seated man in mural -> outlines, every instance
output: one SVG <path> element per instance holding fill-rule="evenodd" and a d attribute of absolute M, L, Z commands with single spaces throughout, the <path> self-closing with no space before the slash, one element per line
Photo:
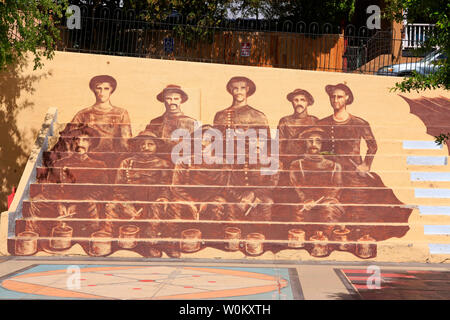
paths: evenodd
<path fill-rule="evenodd" d="M 343 209 L 339 204 L 339 193 L 342 186 L 342 177 L 341 166 L 337 163 L 333 161 L 325 159 L 320 153 L 325 133 L 321 128 L 313 127 L 302 132 L 299 136 L 300 139 L 305 139 L 304 143 L 306 151 L 304 158 L 293 161 L 290 166 L 290 183 L 294 188 L 297 195 L 296 201 L 303 204 L 293 208 L 293 221 L 322 222 L 330 223 L 340 221 L 343 215 Z M 317 230 L 322 230 L 327 237 L 330 238 L 334 225 L 329 224 L 318 227 L 313 226 L 313 230 L 307 230 L 313 233 Z"/>
<path fill-rule="evenodd" d="M 88 154 L 92 148 L 95 148 L 99 142 L 97 131 L 83 124 L 79 124 L 78 126 L 67 132 L 67 137 L 70 142 L 70 148 L 74 151 L 67 156 L 58 160 L 48 169 L 46 177 L 39 177 L 39 182 L 44 183 L 88 183 L 103 184 L 107 183 L 107 178 L 103 170 L 106 166 L 104 162 L 90 158 Z M 57 213 L 54 206 L 49 203 L 32 201 L 30 211 L 32 218 L 37 217 L 52 218 L 57 217 L 62 218 L 69 217 L 96 220 L 91 222 L 85 223 L 80 230 L 74 231 L 87 235 L 100 229 L 100 223 L 97 221 L 100 217 L 100 213 L 102 206 L 93 202 L 102 198 L 102 191 L 99 190 L 90 194 L 86 201 L 78 205 L 67 206 L 59 203 Z M 42 236 L 49 236 L 54 222 L 48 222 L 48 225 L 38 224 L 32 220 L 27 220 L 27 226 L 28 230 L 37 232 Z M 51 194 L 42 194 L 32 200 L 60 199 L 62 195 L 53 193 Z M 79 170 L 75 171 L 74 168 L 84 168 L 89 170 L 81 171 Z"/>
<path fill-rule="evenodd" d="M 360 206 L 353 206 L 346 210 L 347 219 L 353 222 L 359 221 L 370 222 L 407 222 L 411 209 L 396 207 L 381 206 L 374 210 L 369 208 L 365 204 L 402 204 L 390 189 L 387 189 L 378 175 L 370 170 L 377 148 L 376 140 L 368 122 L 359 117 L 350 114 L 347 110 L 347 106 L 354 102 L 353 93 L 347 85 L 340 83 L 336 85 L 326 85 L 325 90 L 329 96 L 331 105 L 334 111 L 332 115 L 318 121 L 318 125 L 327 131 L 330 138 L 328 144 L 324 149 L 332 155 L 334 160 L 341 165 L 343 172 L 343 183 L 345 188 L 342 192 L 341 203 L 350 204 L 363 204 Z M 407 227 L 398 227 L 392 229 L 378 230 L 376 234 L 371 235 L 379 240 L 395 236 L 399 237 L 404 235 L 408 229 Z M 363 161 L 360 149 L 361 140 L 366 141 L 367 151 Z"/>
<path fill-rule="evenodd" d="M 116 184 L 122 184 L 143 185 L 137 189 L 121 188 L 119 186 L 115 192 L 115 200 L 122 202 L 117 204 L 110 203 L 106 205 L 105 214 L 107 219 L 147 219 L 158 220 L 163 219 L 165 203 L 168 202 L 167 186 L 171 181 L 171 164 L 167 161 L 155 155 L 158 150 L 161 146 L 161 140 L 152 132 L 145 130 L 136 137 L 129 140 L 130 149 L 132 156 L 123 160 L 120 164 L 115 181 Z M 141 233 L 141 237 L 154 239 L 161 236 L 162 232 L 159 223 L 155 222 L 149 222 L 147 227 Z M 155 241 L 151 241 L 148 251 L 145 254 L 151 257 L 161 257 L 161 252 Z M 104 232 L 113 233 L 118 230 L 113 230 L 114 222 L 105 222 L 104 227 Z M 139 199 L 139 201 L 152 201 L 161 202 L 161 204 L 133 204 L 133 199 Z M 156 190 L 152 190 L 152 185 L 163 185 Z"/>
<path fill-rule="evenodd" d="M 291 102 L 294 110 L 293 114 L 281 118 L 278 125 L 280 144 L 280 154 L 283 158 L 284 167 L 289 168 L 290 163 L 294 160 L 302 156 L 306 151 L 301 147 L 305 145 L 297 140 L 300 133 L 314 125 L 318 121 L 317 117 L 308 114 L 308 107 L 314 103 L 314 100 L 312 96 L 308 91 L 301 89 L 296 89 L 287 95 L 287 100 Z M 291 155 L 288 157 L 285 155 Z"/>
<path fill-rule="evenodd" d="M 274 200 L 273 189 L 278 184 L 279 176 L 279 171 L 273 174 L 261 174 L 264 167 L 259 160 L 254 163 L 250 160 L 250 156 L 253 151 L 251 144 L 255 142 L 246 141 L 248 151 L 245 155 L 245 162 L 242 164 L 236 164 L 232 165 L 229 182 L 227 188 L 227 198 L 228 202 L 233 203 L 229 212 L 230 220 L 239 221 L 272 221 L 272 216 Z M 249 225 L 249 232 L 259 232 L 267 235 L 268 225 L 264 223 L 260 225 Z M 256 151 L 259 157 L 261 150 L 259 136 L 256 142 Z"/>
<path fill-rule="evenodd" d="M 220 132 L 209 125 L 204 125 L 196 130 L 200 130 L 202 135 L 200 155 L 194 153 L 191 157 L 188 165 L 184 162 L 180 161 L 176 164 L 170 189 L 171 193 L 171 202 L 176 202 L 169 206 L 168 214 L 170 219 L 214 220 L 227 220 L 228 216 L 226 211 L 224 190 L 228 180 L 229 168 L 224 162 L 223 156 L 216 154 L 213 146 L 223 141 L 213 141 L 219 136 L 214 134 L 214 129 L 221 136 Z M 205 229 L 202 231 L 204 235 L 216 238 L 220 237 L 223 228 L 214 228 L 219 224 L 207 224 Z M 179 227 L 172 225 L 169 235 L 173 237 L 180 237 Z M 169 248 L 169 254 L 173 257 L 180 256 L 176 244 Z M 197 160 L 194 158 L 199 155 L 202 161 Z M 192 138 L 197 135 L 193 133 Z"/>
<path fill-rule="evenodd" d="M 127 139 L 132 137 L 130 119 L 127 110 L 119 107 L 113 106 L 110 100 L 112 95 L 115 91 L 117 86 L 116 80 L 112 77 L 108 75 L 101 75 L 93 77 L 90 81 L 89 87 L 95 95 L 96 101 L 92 106 L 83 109 L 76 114 L 72 120 L 60 134 L 63 138 L 70 129 L 80 123 L 84 123 L 97 130 L 101 139 L 99 145 L 91 151 L 102 152 L 123 152 L 127 151 Z M 100 160 L 104 160 L 108 165 L 115 166 L 117 157 L 110 154 L 105 156 Z"/>
<path fill-rule="evenodd" d="M 150 121 L 150 123 L 146 126 L 146 130 L 154 132 L 156 136 L 160 138 L 164 141 L 165 149 L 165 153 L 170 154 L 172 148 L 177 142 L 175 141 L 171 141 L 172 132 L 177 129 L 185 129 L 190 133 L 194 132 L 196 120 L 184 114 L 181 110 L 181 105 L 188 100 L 188 95 L 177 85 L 169 85 L 161 91 L 157 96 L 157 100 L 164 103 L 165 109 L 164 114 Z M 170 160 L 170 155 L 168 157 Z"/>

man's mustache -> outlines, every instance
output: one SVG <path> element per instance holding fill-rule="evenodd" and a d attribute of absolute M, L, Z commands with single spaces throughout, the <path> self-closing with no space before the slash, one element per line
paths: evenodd
<path fill-rule="evenodd" d="M 82 148 L 83 150 L 86 151 L 88 150 L 86 148 L 81 146 L 77 146 L 75 149 L 75 151 L 78 151 L 76 152 L 81 151 Z"/>

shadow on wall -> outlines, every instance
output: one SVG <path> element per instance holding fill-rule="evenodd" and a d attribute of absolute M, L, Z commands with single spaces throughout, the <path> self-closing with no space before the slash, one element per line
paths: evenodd
<path fill-rule="evenodd" d="M 36 137 L 39 130 L 38 128 L 33 128 L 22 130 L 18 127 L 18 123 L 17 119 L 20 112 L 33 109 L 34 103 L 27 99 L 18 101 L 23 93 L 33 94 L 35 90 L 34 85 L 42 78 L 47 77 L 47 74 L 33 75 L 22 76 L 22 71 L 27 67 L 28 63 L 25 59 L 21 59 L 16 65 L 12 65 L 5 71 L 0 73 L 0 178 L 1 182 L 0 199 L 0 212 L 7 210 L 7 196 L 11 193 L 14 186 L 17 188 L 22 173 L 26 163 L 33 144 L 32 143 Z"/>

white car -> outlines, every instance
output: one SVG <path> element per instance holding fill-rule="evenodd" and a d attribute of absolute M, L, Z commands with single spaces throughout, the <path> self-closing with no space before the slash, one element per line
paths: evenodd
<path fill-rule="evenodd" d="M 435 50 L 427 55 L 422 59 L 418 61 L 414 62 L 398 64 L 391 65 L 385 66 L 379 69 L 376 74 L 378 75 L 393 76 L 408 76 L 412 75 L 412 72 L 415 71 L 419 74 L 424 75 L 430 74 L 436 72 L 441 66 L 435 64 L 436 61 L 442 60 L 447 58 L 445 54 Z"/>

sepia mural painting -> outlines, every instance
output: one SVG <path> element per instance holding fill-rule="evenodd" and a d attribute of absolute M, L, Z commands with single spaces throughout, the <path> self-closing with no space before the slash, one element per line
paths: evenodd
<path fill-rule="evenodd" d="M 183 113 L 183 104 L 190 98 L 183 88 L 175 84 L 167 84 L 155 98 L 163 111 L 161 116 L 150 120 L 142 132 L 132 132 L 131 119 L 126 109 L 113 106 L 110 99 L 119 84 L 111 75 L 100 75 L 90 79 L 89 86 L 95 96 L 95 104 L 79 111 L 60 133 L 59 139 L 52 149 L 44 153 L 44 166 L 37 168 L 36 181 L 30 187 L 30 200 L 23 203 L 23 218 L 16 222 L 16 242 L 10 246 L 10 253 L 17 255 L 33 255 L 40 251 L 62 253 L 78 243 L 89 256 L 107 256 L 119 250 L 131 250 L 145 257 L 161 257 L 164 253 L 174 258 L 210 247 L 228 252 L 240 251 L 249 256 L 258 256 L 267 251 L 306 250 L 313 257 L 327 257 L 335 250 L 344 251 L 363 259 L 377 257 L 377 242 L 396 237 L 403 237 L 409 229 L 407 222 L 412 210 L 404 205 L 371 167 L 378 148 L 377 139 L 371 131 L 370 119 L 363 119 L 349 112 L 355 93 L 344 83 L 324 84 L 324 93 L 329 96 L 329 116 L 320 119 L 310 113 L 315 99 L 307 90 L 294 87 L 286 91 L 286 100 L 292 104 L 293 112 L 282 117 L 277 128 L 269 128 L 268 114 L 259 111 L 251 99 L 258 86 L 245 76 L 234 76 L 224 85 L 232 102 L 230 106 L 218 106 L 212 124 L 202 124 Z M 361 141 L 368 147 L 362 152 Z"/>

